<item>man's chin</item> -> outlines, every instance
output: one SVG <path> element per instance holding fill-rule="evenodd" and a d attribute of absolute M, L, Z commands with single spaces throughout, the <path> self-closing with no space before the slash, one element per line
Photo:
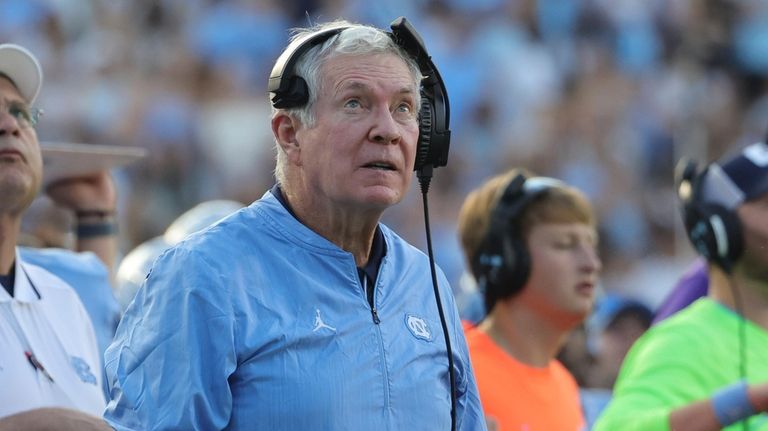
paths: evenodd
<path fill-rule="evenodd" d="M 374 187 L 370 187 L 366 189 L 366 193 L 364 200 L 367 205 L 378 208 L 385 209 L 401 202 L 403 198 L 403 193 L 390 187 L 382 186 L 376 186 Z"/>
<path fill-rule="evenodd" d="M 40 186 L 39 182 L 30 181 L 27 177 L 12 175 L 2 175 L 9 172 L 4 172 L 0 174 L 0 210 L 11 213 L 24 211 L 29 207 L 39 192 Z"/>

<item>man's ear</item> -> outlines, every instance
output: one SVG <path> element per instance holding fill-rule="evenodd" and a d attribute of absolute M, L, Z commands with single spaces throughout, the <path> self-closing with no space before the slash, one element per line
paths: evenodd
<path fill-rule="evenodd" d="M 299 125 L 299 121 L 294 117 L 284 112 L 281 112 L 273 116 L 271 123 L 273 134 L 278 144 L 285 153 L 288 159 L 291 163 L 298 164 L 300 159 L 300 153 L 301 149 L 297 139 L 297 133 Z"/>

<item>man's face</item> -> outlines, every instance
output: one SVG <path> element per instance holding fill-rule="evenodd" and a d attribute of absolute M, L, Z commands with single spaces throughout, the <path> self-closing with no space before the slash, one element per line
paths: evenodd
<path fill-rule="evenodd" d="M 594 301 L 595 288 L 601 265 L 596 249 L 596 233 L 592 226 L 581 223 L 546 223 L 533 226 L 529 235 L 528 244 L 531 260 L 531 271 L 529 279 L 520 294 L 511 299 L 521 301 L 540 315 L 566 326 L 578 325 L 591 311 Z"/>
<path fill-rule="evenodd" d="M 309 198 L 327 204 L 355 209 L 383 209 L 399 202 L 403 197 L 411 181 L 418 135 L 418 108 L 415 104 L 418 90 L 406 65 L 399 57 L 389 54 L 372 54 L 368 55 L 341 55 L 327 60 L 322 67 L 319 93 L 314 108 L 316 122 L 313 128 L 299 128 L 296 139 L 300 149 L 299 163 Z"/>
<path fill-rule="evenodd" d="M 737 210 L 737 214 L 741 221 L 743 229 L 744 245 L 744 252 L 739 262 L 747 274 L 751 277 L 765 281 L 768 281 L 768 192 L 759 197 L 744 203 Z"/>
<path fill-rule="evenodd" d="M 42 180 L 42 159 L 36 133 L 34 127 L 23 127 L 14 116 L 9 114 L 9 106 L 28 106 L 12 82 L 0 76 L 0 213 L 19 214 L 28 207 L 36 195 Z"/>

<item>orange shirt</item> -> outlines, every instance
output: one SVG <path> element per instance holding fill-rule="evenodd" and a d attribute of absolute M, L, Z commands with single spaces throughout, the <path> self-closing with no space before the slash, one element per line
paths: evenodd
<path fill-rule="evenodd" d="M 519 362 L 496 345 L 488 335 L 475 328 L 466 329 L 466 338 L 482 404 L 486 417 L 495 419 L 498 425 L 498 431 L 578 431 L 584 429 L 585 423 L 580 404 L 577 384 L 572 376 L 558 360 L 552 360 L 546 368 L 533 367 Z"/>

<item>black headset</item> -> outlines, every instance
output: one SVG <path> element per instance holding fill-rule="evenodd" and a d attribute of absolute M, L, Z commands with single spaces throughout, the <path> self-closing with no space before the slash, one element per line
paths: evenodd
<path fill-rule="evenodd" d="M 703 201 L 702 193 L 703 181 L 711 172 L 711 165 L 699 172 L 695 161 L 682 158 L 676 167 L 675 176 L 678 197 L 681 203 L 683 220 L 687 235 L 689 239 L 699 254 L 716 264 L 726 272 L 730 273 L 733 265 L 740 256 L 743 250 L 743 231 L 740 220 L 735 212 L 717 203 Z"/>
<path fill-rule="evenodd" d="M 563 182 L 553 178 L 543 177 L 528 177 L 519 173 L 509 182 L 490 216 L 489 224 L 483 240 L 471 262 L 471 268 L 480 288 L 484 292 L 486 312 L 490 312 L 497 300 L 510 297 L 518 293 L 528 280 L 531 268 L 531 258 L 520 228 L 520 217 L 529 204 L 553 188 L 566 186 Z"/>
<path fill-rule="evenodd" d="M 450 112 L 446 89 L 441 77 L 426 49 L 422 39 L 410 23 L 403 17 L 399 17 L 390 24 L 392 32 L 388 34 L 397 45 L 416 61 L 424 77 L 421 83 L 421 103 L 419 115 L 419 136 L 414 170 L 420 171 L 425 168 L 446 166 L 450 142 L 449 120 Z M 309 91 L 306 81 L 301 77 L 296 75 L 295 66 L 302 55 L 312 48 L 321 44 L 349 27 L 341 26 L 332 28 L 297 39 L 290 44 L 277 60 L 271 72 L 268 84 L 268 91 L 272 93 L 271 100 L 272 106 L 277 109 L 288 109 L 299 108 L 309 101 Z"/>

